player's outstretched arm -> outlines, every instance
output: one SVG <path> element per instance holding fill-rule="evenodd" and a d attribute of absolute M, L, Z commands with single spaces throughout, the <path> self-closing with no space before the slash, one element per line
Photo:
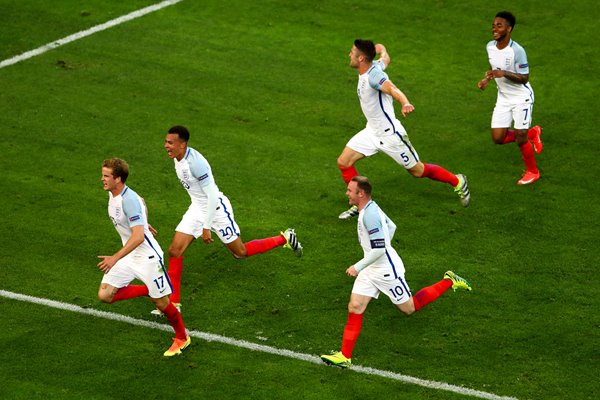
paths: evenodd
<path fill-rule="evenodd" d="M 378 54 L 379 58 L 386 66 L 386 67 L 390 64 L 391 60 L 391 59 L 384 45 L 380 44 L 376 44 L 375 47 L 376 53 Z"/>
<path fill-rule="evenodd" d="M 406 95 L 399 89 L 396 86 L 392 81 L 388 79 L 389 80 L 385 81 L 381 88 L 381 91 L 391 96 L 402 105 L 402 114 L 405 118 L 408 113 L 414 112 L 414 107 L 409 101 Z"/>

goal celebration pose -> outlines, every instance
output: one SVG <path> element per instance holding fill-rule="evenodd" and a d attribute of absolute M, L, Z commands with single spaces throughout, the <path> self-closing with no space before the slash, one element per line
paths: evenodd
<path fill-rule="evenodd" d="M 459 197 L 462 206 L 467 207 L 470 201 L 470 194 L 466 177 L 461 174 L 453 174 L 439 165 L 423 163 L 411 143 L 404 128 L 394 113 L 394 99 L 402 105 L 401 113 L 404 117 L 415 109 L 405 94 L 392 82 L 384 71 L 392 60 L 382 44 L 375 44 L 369 40 L 356 39 L 349 55 L 351 67 L 358 70 L 359 74 L 357 91 L 363 113 L 367 120 L 366 127 L 351 138 L 338 158 L 337 163 L 346 184 L 358 173 L 354 165 L 360 159 L 371 156 L 381 151 L 388 155 L 415 177 L 420 178 L 427 178 L 451 185 Z M 350 209 L 340 214 L 339 219 L 348 219 L 358 214 L 357 208 L 353 205 Z M 378 59 L 374 60 L 378 54 Z"/>
<path fill-rule="evenodd" d="M 485 78 L 478 82 L 479 89 L 484 90 L 491 80 L 495 80 L 498 90 L 497 101 L 492 115 L 491 128 L 492 141 L 497 144 L 517 143 L 522 154 L 522 158 L 526 167 L 522 177 L 517 183 L 521 185 L 529 184 L 539 179 L 540 174 L 536 164 L 535 153 L 541 153 L 543 148 L 541 139 L 542 129 L 539 125 L 529 129 L 531 125 L 534 100 L 534 94 L 529 79 L 529 66 L 524 48 L 510 38 L 516 22 L 515 16 L 506 10 L 496 14 L 492 25 L 493 39 L 486 46 L 491 69 L 486 72 Z M 509 129 L 514 121 L 514 130 Z"/>
<path fill-rule="evenodd" d="M 213 243 L 212 232 L 216 234 L 235 258 L 239 259 L 263 253 L 278 247 L 284 247 L 292 249 L 297 257 L 302 256 L 303 248 L 298 240 L 294 229 L 289 228 L 277 236 L 254 240 L 245 243 L 241 240 L 239 227 L 235 221 L 233 209 L 228 198 L 218 189 L 209 164 L 205 157 L 194 149 L 188 146 L 190 134 L 186 127 L 178 125 L 169 129 L 165 139 L 165 147 L 168 157 L 173 158 L 176 173 L 179 180 L 188 193 L 191 199 L 191 203 L 178 226 L 168 251 L 169 257 L 169 268 L 168 272 L 173 286 L 171 301 L 180 307 L 180 285 L 183 266 L 183 254 L 192 241 L 200 237 L 207 244 Z"/>
<path fill-rule="evenodd" d="M 108 303 L 143 296 L 149 296 L 153 303 L 168 319 L 175 332 L 172 346 L 163 355 L 172 356 L 177 355 L 190 344 L 191 339 L 187 333 L 180 312 L 170 301 L 171 286 L 163 264 L 163 251 L 153 236 L 153 231 L 147 221 L 147 211 L 143 199 L 125 184 L 129 174 L 129 166 L 124 160 L 114 158 L 103 162 L 102 171 L 102 181 L 104 190 L 109 192 L 108 214 L 121 238 L 123 247 L 112 256 L 98 256 L 103 260 L 98 263 L 98 267 L 104 274 L 98 293 L 99 300 Z M 135 279 L 139 279 L 145 285 L 129 285 Z"/>
<path fill-rule="evenodd" d="M 346 270 L 347 276 L 356 277 L 348 306 L 348 317 L 343 336 L 341 350 L 329 355 L 322 355 L 321 358 L 325 363 L 347 369 L 351 364 L 352 353 L 362 327 L 363 316 L 371 299 L 377 299 L 380 293 L 387 295 L 400 311 L 408 316 L 435 300 L 452 287 L 454 290 L 458 289 L 473 290 L 468 282 L 451 271 L 447 271 L 442 280 L 419 291 L 413 296 L 405 279 L 405 268 L 400 257 L 390 243 L 397 227 L 371 198 L 372 187 L 367 177 L 355 176 L 350 180 L 346 194 L 351 205 L 356 205 L 359 211 L 357 228 L 359 241 L 363 249 L 364 257 Z"/>

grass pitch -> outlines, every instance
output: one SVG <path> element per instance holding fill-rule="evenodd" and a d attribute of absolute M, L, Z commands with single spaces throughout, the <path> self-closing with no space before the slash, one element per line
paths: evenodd
<path fill-rule="evenodd" d="M 369 306 L 352 361 L 358 364 L 522 399 L 592 399 L 598 397 L 600 318 L 596 279 L 598 219 L 595 140 L 598 61 L 593 40 L 598 24 L 588 20 L 595 2 L 437 2 L 196 2 L 189 0 L 0 70 L 0 165 L 5 214 L 0 229 L 0 289 L 151 319 L 149 300 L 139 299 L 107 306 L 99 304 L 95 295 L 101 278 L 95 257 L 118 249 L 118 238 L 106 215 L 106 195 L 100 187 L 100 164 L 105 157 L 120 156 L 131 164 L 130 186 L 146 199 L 152 224 L 159 229 L 159 241 L 165 250 L 189 200 L 162 148 L 165 131 L 173 124 L 187 124 L 193 135 L 190 143 L 209 159 L 221 190 L 231 198 L 244 240 L 273 235 L 289 226 L 295 227 L 306 253 L 300 260 L 284 249 L 236 262 L 221 245 L 192 244 L 186 255 L 183 283 L 184 319 L 189 328 L 315 355 L 339 348 L 352 283 L 342 272 L 361 256 L 353 223 L 336 220 L 346 201 L 336 159 L 347 140 L 365 124 L 356 96 L 356 73 L 346 64 L 353 39 L 363 36 L 385 44 L 393 60 L 387 72 L 417 108 L 403 123 L 422 159 L 468 175 L 472 193 L 472 207 L 463 210 L 449 187 L 411 177 L 383 154 L 358 163 L 357 169 L 373 180 L 376 200 L 397 224 L 396 247 L 407 265 L 407 280 L 414 291 L 439 279 L 451 268 L 474 284 L 473 293 L 449 293 L 409 319 L 399 315 L 384 297 Z M 168 334 L 0 298 L 0 338 L 5 346 L 0 359 L 0 398 L 346 398 L 457 399 L 463 396 L 196 340 L 182 357 L 166 361 L 161 355 L 171 341 Z M 515 185 L 523 166 L 516 146 L 495 146 L 489 138 L 489 121 L 496 95 L 493 86 L 481 94 L 475 87 L 487 67 L 485 47 L 494 13 L 507 7 L 518 16 L 513 38 L 527 49 L 536 100 L 533 120 L 544 127 L 544 151 L 537 159 L 543 177 L 528 188 Z M 101 1 L 23 2 L 0 0 L 0 59 L 5 59 L 154 3 L 150 1 Z"/>

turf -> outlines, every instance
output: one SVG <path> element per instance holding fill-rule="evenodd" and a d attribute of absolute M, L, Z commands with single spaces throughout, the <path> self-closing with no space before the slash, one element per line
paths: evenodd
<path fill-rule="evenodd" d="M 131 164 L 130 186 L 145 198 L 161 244 L 166 251 L 174 229 L 189 202 L 162 147 L 166 128 L 179 123 L 191 128 L 191 144 L 210 160 L 219 188 L 231 198 L 244 241 L 274 235 L 289 226 L 295 227 L 306 253 L 300 260 L 284 249 L 236 262 L 221 245 L 196 243 L 186 253 L 183 284 L 184 320 L 189 328 L 316 355 L 339 347 L 352 282 L 343 271 L 361 257 L 354 221 L 339 222 L 336 217 L 347 205 L 336 159 L 347 140 L 365 124 L 356 96 L 356 73 L 347 66 L 350 46 L 357 36 L 385 43 L 392 57 L 389 75 L 417 108 L 403 123 L 422 159 L 468 175 L 472 196 L 471 208 L 463 209 L 449 187 L 413 178 L 382 154 L 358 163 L 358 171 L 373 180 L 376 200 L 398 225 L 395 244 L 407 267 L 407 279 L 413 291 L 439 280 L 448 268 L 467 278 L 475 286 L 472 293 L 450 293 L 410 318 L 400 316 L 384 297 L 369 306 L 353 363 L 522 399 L 593 399 L 599 396 L 600 327 L 596 240 L 599 220 L 595 137 L 598 58 L 593 39 L 599 24 L 589 19 L 596 7 L 594 2 L 426 2 L 184 2 L 0 70 L 0 150 L 1 190 L 5 197 L 0 250 L 0 289 L 151 319 L 149 300 L 138 299 L 109 306 L 97 303 L 96 293 L 101 278 L 95 257 L 118 250 L 118 238 L 106 214 L 107 196 L 99 185 L 102 159 L 119 155 Z M 169 334 L 1 298 L 0 398 L 356 398 L 455 399 L 463 396 L 197 340 L 181 358 L 162 360 Z M 516 186 L 523 165 L 516 147 L 492 145 L 488 126 L 496 95 L 493 86 L 483 93 L 475 89 L 487 66 L 485 50 L 494 13 L 509 7 L 519 18 L 513 36 L 527 51 L 536 98 L 534 120 L 544 127 L 544 152 L 537 158 L 543 178 L 531 186 Z M 62 1 L 49 7 L 47 2 L 0 0 L 0 59 L 5 59 L 148 5 L 152 1 Z"/>

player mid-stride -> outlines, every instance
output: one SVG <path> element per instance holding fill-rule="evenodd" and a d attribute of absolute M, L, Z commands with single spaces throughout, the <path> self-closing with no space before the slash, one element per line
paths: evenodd
<path fill-rule="evenodd" d="M 392 60 L 383 44 L 375 44 L 369 40 L 356 39 L 349 54 L 350 66 L 359 72 L 357 91 L 362 111 L 367 120 L 365 128 L 353 136 L 347 143 L 337 161 L 343 179 L 347 185 L 351 178 L 359 174 L 354 166 L 357 161 L 380 152 L 387 154 L 416 178 L 426 178 L 450 185 L 458 196 L 463 207 L 468 207 L 470 202 L 470 193 L 466 176 L 462 174 L 455 174 L 436 164 L 422 162 L 410 141 L 406 131 L 400 121 L 395 117 L 394 100 L 401 104 L 401 112 L 403 117 L 414 111 L 414 107 L 403 92 L 391 81 L 385 71 Z M 355 205 L 338 215 L 340 219 L 348 219 L 359 214 Z"/>
<path fill-rule="evenodd" d="M 496 104 L 492 114 L 491 128 L 492 140 L 497 144 L 517 143 L 526 167 L 522 177 L 517 183 L 521 185 L 527 185 L 539 179 L 540 175 L 536 162 L 534 151 L 538 154 L 542 152 L 542 142 L 540 137 L 543 129 L 538 125 L 531 128 L 534 94 L 529 79 L 529 66 L 524 48 L 512 40 L 511 36 L 516 20 L 515 16 L 506 10 L 496 14 L 492 26 L 493 40 L 488 43 L 486 47 L 490 64 L 490 70 L 486 71 L 485 78 L 478 82 L 479 89 L 484 90 L 490 81 L 495 80 L 498 91 Z M 514 122 L 514 130 L 509 129 Z"/>
<path fill-rule="evenodd" d="M 104 161 L 102 167 L 102 181 L 104 190 L 109 192 L 108 213 L 111 220 L 121 238 L 123 247 L 113 254 L 100 256 L 99 268 L 104 274 L 98 293 L 99 301 L 110 303 L 135 297 L 148 296 L 159 310 L 166 316 L 175 332 L 175 337 L 171 346 L 163 355 L 168 357 L 180 354 L 192 341 L 187 333 L 179 310 L 170 301 L 171 285 L 163 264 L 163 251 L 153 235 L 155 232 L 148 223 L 146 206 L 142 198 L 125 184 L 129 174 L 129 166 L 124 160 L 113 158 Z M 142 281 L 145 285 L 130 285 L 134 278 Z"/>
<path fill-rule="evenodd" d="M 164 146 L 167 156 L 173 160 L 176 174 L 178 179 L 187 191 L 191 199 L 191 203 L 177 227 L 171 244 L 168 250 L 169 258 L 169 266 L 168 273 L 173 286 L 172 302 L 180 307 L 180 284 L 183 265 L 183 254 L 190 244 L 197 238 L 201 238 L 204 243 L 209 244 L 214 242 L 212 235 L 214 232 L 236 259 L 240 259 L 263 253 L 279 247 L 290 248 L 298 258 L 303 255 L 303 248 L 297 237 L 294 229 L 289 228 L 280 234 L 275 236 L 243 242 L 241 238 L 240 229 L 235 220 L 232 206 L 228 198 L 219 189 L 214 179 L 211 167 L 203 155 L 187 145 L 191 135 L 187 128 L 179 124 L 170 128 L 167 133 Z M 152 312 L 158 314 L 158 309 Z"/>
<path fill-rule="evenodd" d="M 371 198 L 372 186 L 366 177 L 356 176 L 350 180 L 346 194 L 351 205 L 356 205 L 359 211 L 357 228 L 359 241 L 363 249 L 364 257 L 346 270 L 347 276 L 356 277 L 348 306 L 348 319 L 344 329 L 341 350 L 328 355 L 322 355 L 321 359 L 328 364 L 346 368 L 351 365 L 352 352 L 361 330 L 364 313 L 371 299 L 377 299 L 380 293 L 384 293 L 403 314 L 410 315 L 438 298 L 450 288 L 471 290 L 471 284 L 451 271 L 445 273 L 442 280 L 420 290 L 413 297 L 405 278 L 405 270 L 402 260 L 390 243 L 396 230 L 395 225 Z"/>

